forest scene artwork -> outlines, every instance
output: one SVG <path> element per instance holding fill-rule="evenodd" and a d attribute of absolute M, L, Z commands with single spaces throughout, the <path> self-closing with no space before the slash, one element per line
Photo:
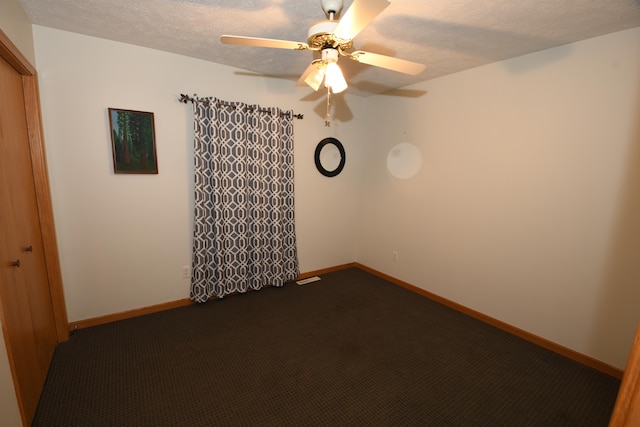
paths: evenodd
<path fill-rule="evenodd" d="M 154 119 L 153 113 L 147 112 L 109 108 L 109 117 L 112 143 L 114 170 L 115 174 L 157 174 L 158 172 L 155 142 Z"/>

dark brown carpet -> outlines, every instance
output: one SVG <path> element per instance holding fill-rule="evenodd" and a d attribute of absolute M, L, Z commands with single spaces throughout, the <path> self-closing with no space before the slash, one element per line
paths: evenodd
<path fill-rule="evenodd" d="M 327 426 L 331 425 L 400 426 L 606 426 L 614 404 L 620 381 L 584 366 L 445 307 L 355 268 L 323 275 L 321 281 L 299 287 L 295 283 L 131 319 L 77 331 L 68 342 L 58 345 L 33 426 Z"/>

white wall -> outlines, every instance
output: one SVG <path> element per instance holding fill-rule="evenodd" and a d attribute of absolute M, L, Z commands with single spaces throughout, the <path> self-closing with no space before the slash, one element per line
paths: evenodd
<path fill-rule="evenodd" d="M 2 0 L 0 3 L 0 28 L 12 42 L 31 63 L 35 65 L 34 46 L 31 25 L 19 3 L 18 0 Z M 8 427 L 22 425 L 21 418 L 16 397 L 3 334 L 0 334 L 0 425 Z M 0 329 L 3 329 L 2 325 L 0 320 Z"/>
<path fill-rule="evenodd" d="M 177 101 L 179 94 L 184 93 L 289 109 L 305 115 L 304 120 L 295 120 L 296 216 L 300 267 L 303 272 L 355 261 L 355 231 L 352 226 L 355 220 L 357 203 L 353 196 L 357 192 L 360 152 L 358 113 L 347 123 L 337 122 L 331 127 L 324 127 L 324 118 L 313 111 L 322 100 L 303 102 L 310 90 L 295 87 L 295 82 L 239 74 L 232 68 L 196 59 L 34 25 L 44 129 L 66 302 L 70 322 L 181 299 L 189 297 L 189 280 L 182 278 L 182 266 L 191 264 L 193 168 L 193 126 L 192 107 Z M 159 175 L 114 175 L 107 111 L 109 107 L 154 112 Z M 346 170 L 335 179 L 325 178 L 315 170 L 313 155 L 316 144 L 326 136 L 335 136 L 344 143 L 349 155 Z M 350 109 L 358 109 L 361 99 L 346 96 L 344 101 Z"/>
<path fill-rule="evenodd" d="M 305 120 L 296 122 L 296 214 L 302 272 L 357 261 L 614 366 L 623 369 L 637 321 L 639 232 L 637 199 L 640 126 L 638 122 L 639 28 L 505 61 L 423 83 L 410 89 L 429 91 L 425 96 L 413 99 L 379 96 L 365 99 L 346 96 L 347 108 L 340 115 L 351 118 L 328 129 L 315 111 L 322 101 L 304 102 L 309 90 L 296 88 L 292 82 L 234 74 L 235 69 L 194 59 L 36 26 L 34 32 L 48 156 L 65 291 L 70 321 L 79 320 L 187 297 L 188 281 L 181 278 L 181 266 L 190 263 L 192 166 L 191 108 L 175 101 L 179 92 L 213 95 L 223 99 L 289 108 L 305 114 Z M 156 176 L 113 175 L 107 113 L 108 106 L 155 112 L 160 174 Z M 347 170 L 337 178 L 324 178 L 313 169 L 313 151 L 317 142 L 328 135 L 340 138 L 347 148 Z M 403 152 L 392 148 L 402 142 L 413 144 L 422 153 L 422 167 L 412 179 L 395 179 L 386 167 L 388 153 L 401 160 Z M 392 261 L 391 251 L 398 251 L 399 261 Z"/>
<path fill-rule="evenodd" d="M 358 262 L 619 368 L 624 368 L 640 313 L 640 71 L 640 27 L 443 77 L 408 88 L 427 91 L 426 95 L 413 99 L 381 97 L 367 104 L 368 123 L 385 123 L 369 128 L 362 189 L 362 213 L 358 242 Z M 416 175 L 408 179 L 396 179 L 387 167 L 387 156 L 392 155 L 402 171 L 404 151 L 394 147 L 404 141 L 420 151 L 423 164 Z M 398 262 L 392 260 L 392 251 L 398 251 Z"/>
<path fill-rule="evenodd" d="M 4 339 L 3 335 L 0 339 L 0 425 L 6 427 L 21 426 L 22 423 L 10 368 Z"/>
<path fill-rule="evenodd" d="M 0 0 L 0 28 L 11 40 L 26 58 L 35 66 L 34 42 L 32 32 L 32 26 L 18 0 Z"/>

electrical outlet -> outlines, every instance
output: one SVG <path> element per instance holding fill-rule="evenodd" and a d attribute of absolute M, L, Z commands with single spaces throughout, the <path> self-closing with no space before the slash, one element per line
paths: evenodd
<path fill-rule="evenodd" d="M 392 259 L 395 263 L 396 262 L 399 260 L 399 256 L 397 251 L 393 251 L 392 254 Z"/>
<path fill-rule="evenodd" d="M 190 276 L 190 266 L 186 265 L 184 266 L 182 266 L 182 277 L 185 278 L 189 278 Z"/>

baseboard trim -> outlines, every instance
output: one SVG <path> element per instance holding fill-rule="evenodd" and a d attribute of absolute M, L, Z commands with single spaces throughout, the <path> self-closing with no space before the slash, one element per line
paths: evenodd
<path fill-rule="evenodd" d="M 72 322 L 69 323 L 69 327 L 72 332 L 77 329 L 81 329 L 100 325 L 154 313 L 195 304 L 192 300 L 186 298 L 179 300 L 173 301 L 145 307 L 125 311 L 86 319 Z"/>
<path fill-rule="evenodd" d="M 310 277 L 317 276 L 337 271 L 343 270 L 349 268 L 356 267 L 359 265 L 355 263 L 350 263 L 336 266 L 322 269 L 304 273 L 302 273 L 293 280 L 295 281 L 305 279 Z"/>
<path fill-rule="evenodd" d="M 317 276 L 354 267 L 360 269 L 448 307 L 528 341 L 613 377 L 622 379 L 624 371 L 593 358 L 496 319 L 403 281 L 356 262 L 307 272 L 301 274 L 293 280 L 300 280 L 310 277 Z M 76 321 L 68 323 L 71 331 L 127 319 L 148 314 L 195 304 L 192 300 L 186 298 L 180 300 L 154 305 L 112 314 Z"/>
<path fill-rule="evenodd" d="M 69 323 L 69 330 L 72 332 L 76 330 L 109 323 L 167 310 L 187 306 L 196 303 L 188 298 L 173 301 L 112 314 L 105 315 L 72 322 Z M 307 278 L 349 268 L 355 267 L 357 263 L 349 263 L 332 267 L 317 270 L 299 274 L 293 281 L 301 280 Z"/>
<path fill-rule="evenodd" d="M 584 365 L 590 367 L 615 378 L 622 379 L 624 371 L 598 360 L 563 346 L 541 337 L 464 306 L 418 287 L 368 267 L 355 262 L 355 267 L 395 284 L 415 293 L 425 297 L 497 328 L 547 349 Z"/>

